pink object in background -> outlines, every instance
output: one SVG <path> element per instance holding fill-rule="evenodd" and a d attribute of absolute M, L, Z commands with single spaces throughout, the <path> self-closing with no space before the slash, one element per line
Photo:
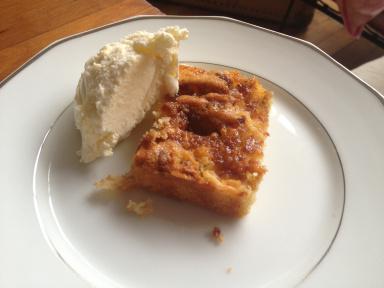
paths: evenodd
<path fill-rule="evenodd" d="M 335 0 L 338 4 L 344 20 L 344 23 L 348 31 L 352 36 L 356 37 L 360 36 L 361 33 L 365 24 L 371 20 L 384 11 L 384 0 Z"/>

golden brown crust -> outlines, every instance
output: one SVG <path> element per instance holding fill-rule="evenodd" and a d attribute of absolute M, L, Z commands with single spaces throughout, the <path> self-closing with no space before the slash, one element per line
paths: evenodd
<path fill-rule="evenodd" d="M 159 193 L 195 203 L 227 215 L 238 217 L 246 214 L 254 200 L 254 194 L 266 170 L 262 164 L 264 141 L 267 136 L 268 116 L 271 103 L 271 94 L 262 87 L 255 78 L 247 78 L 234 71 L 206 71 L 200 68 L 180 65 L 180 87 L 178 95 L 168 98 L 158 109 L 159 116 L 152 129 L 145 134 L 135 156 L 134 163 L 129 177 L 134 179 L 136 185 Z"/>

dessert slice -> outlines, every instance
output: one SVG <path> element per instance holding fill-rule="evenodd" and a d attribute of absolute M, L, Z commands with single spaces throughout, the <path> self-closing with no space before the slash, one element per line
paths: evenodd
<path fill-rule="evenodd" d="M 153 126 L 144 136 L 135 156 L 131 171 L 126 177 L 119 180 L 158 193 L 194 203 L 230 216 L 239 217 L 246 214 L 254 200 L 257 188 L 266 170 L 262 163 L 264 142 L 268 134 L 268 116 L 271 103 L 271 93 L 265 90 L 255 78 L 248 78 L 234 71 L 206 71 L 200 68 L 185 66 L 180 66 L 178 95 L 164 99 L 155 113 L 158 117 Z"/>

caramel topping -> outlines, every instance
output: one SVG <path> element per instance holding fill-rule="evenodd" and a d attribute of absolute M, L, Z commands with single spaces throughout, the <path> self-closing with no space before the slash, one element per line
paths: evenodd
<path fill-rule="evenodd" d="M 145 135 L 141 145 L 149 149 L 151 145 L 158 145 L 157 168 L 159 172 L 171 171 L 175 164 L 170 162 L 171 156 L 159 149 L 167 143 L 167 152 L 181 155 L 183 151 L 192 155 L 200 166 L 183 167 L 186 174 L 193 175 L 198 174 L 198 169 L 204 169 L 205 165 L 211 166 L 218 176 L 224 179 L 228 178 L 248 181 L 249 175 L 256 175 L 264 172 L 264 168 L 260 161 L 262 157 L 262 149 L 266 135 L 265 131 L 268 124 L 268 114 L 270 103 L 270 94 L 261 87 L 255 78 L 247 78 L 242 76 L 237 72 L 223 72 L 205 71 L 200 68 L 180 66 L 180 88 L 179 95 L 169 99 L 159 109 L 161 117 L 158 121 L 166 118 L 170 120 L 158 129 L 152 129 Z M 136 157 L 136 164 L 140 164 L 140 157 Z"/>

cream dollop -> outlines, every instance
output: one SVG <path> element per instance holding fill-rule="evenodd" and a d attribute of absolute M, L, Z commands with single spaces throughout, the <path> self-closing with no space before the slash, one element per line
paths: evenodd
<path fill-rule="evenodd" d="M 76 90 L 74 114 L 76 127 L 80 130 L 82 141 L 80 153 L 82 162 L 90 162 L 101 156 L 108 156 L 113 154 L 113 149 L 119 141 L 127 137 L 135 126 L 142 121 L 146 113 L 159 98 L 167 94 L 172 95 L 176 94 L 178 90 L 178 58 L 179 42 L 188 38 L 188 30 L 174 26 L 161 29 L 155 33 L 143 31 L 137 32 L 125 37 L 118 42 L 108 44 L 101 48 L 99 52 L 85 63 L 84 71 L 81 76 Z"/>

